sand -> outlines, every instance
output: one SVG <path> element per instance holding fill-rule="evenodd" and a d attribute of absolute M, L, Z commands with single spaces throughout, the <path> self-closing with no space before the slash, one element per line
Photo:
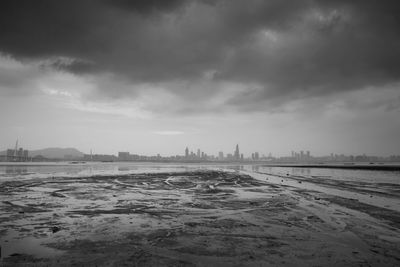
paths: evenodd
<path fill-rule="evenodd" d="M 377 189 L 361 183 L 334 182 L 328 179 L 304 179 L 297 177 L 279 177 L 261 173 L 251 176 L 242 172 L 234 172 L 210 170 L 199 171 L 71 178 L 28 179 L 21 181 L 8 181 L 0 184 L 0 226 L 1 266 L 400 266 L 400 213 L 397 206 L 400 197 L 398 185 L 383 185 Z M 323 186 L 326 190 L 317 190 Z"/>

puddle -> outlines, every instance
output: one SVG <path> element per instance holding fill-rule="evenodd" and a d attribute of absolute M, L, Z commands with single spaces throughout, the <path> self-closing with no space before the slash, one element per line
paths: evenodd
<path fill-rule="evenodd" d="M 290 176 L 284 178 L 267 174 L 257 173 L 242 171 L 242 172 L 251 176 L 257 179 L 264 181 L 268 179 L 267 181 L 272 183 L 289 186 L 297 188 L 311 190 L 345 198 L 351 199 L 355 199 L 366 204 L 383 208 L 389 209 L 400 212 L 400 199 L 398 198 L 384 197 L 375 195 L 372 197 L 368 193 L 368 195 L 351 191 L 348 191 L 344 188 L 338 189 L 326 186 L 321 186 L 310 182 L 304 181 L 300 183 L 296 180 L 290 178 Z"/>
<path fill-rule="evenodd" d="M 33 237 L 27 237 L 19 238 L 18 233 L 12 230 L 7 231 L 7 235 L 0 240 L 1 250 L 1 255 L 3 259 L 13 254 L 26 254 L 34 256 L 38 258 L 50 258 L 60 256 L 65 252 L 47 247 L 42 244 L 49 242 L 49 238 L 40 239 Z"/>

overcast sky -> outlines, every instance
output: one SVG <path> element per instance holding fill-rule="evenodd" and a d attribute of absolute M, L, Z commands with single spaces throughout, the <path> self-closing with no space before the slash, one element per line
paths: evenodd
<path fill-rule="evenodd" d="M 13 146 L 16 139 L 27 149 L 50 147 L 75 147 L 83 152 L 112 153 L 123 151 L 139 154 L 182 155 L 186 146 L 194 150 L 198 148 L 212 154 L 222 151 L 232 153 L 237 142 L 246 156 L 255 151 L 262 154 L 289 155 L 292 150 L 310 150 L 314 156 L 332 153 L 388 155 L 400 153 L 400 4 L 398 0 L 197 0 L 73 0 L 65 1 L 43 0 L 3 0 L 0 5 L 0 151 Z"/>

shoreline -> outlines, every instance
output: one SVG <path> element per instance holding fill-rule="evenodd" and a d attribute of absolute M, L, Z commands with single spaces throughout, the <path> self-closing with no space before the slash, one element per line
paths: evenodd
<path fill-rule="evenodd" d="M 359 162 L 327 163 L 279 163 L 257 162 L 226 162 L 222 161 L 202 162 L 183 162 L 173 161 L 169 162 L 149 161 L 115 161 L 111 162 L 91 161 L 81 161 L 77 162 L 67 161 L 51 161 L 49 162 L 0 162 L 0 167 L 4 166 L 5 167 L 19 166 L 23 167 L 36 166 L 83 166 L 98 165 L 102 164 L 107 166 L 112 165 L 152 165 L 156 164 L 169 166 L 167 165 L 198 166 L 247 166 L 252 165 L 256 166 L 269 167 L 296 168 L 311 168 L 334 169 L 374 170 L 387 171 L 400 171 L 400 163 L 396 162 Z"/>
<path fill-rule="evenodd" d="M 261 166 L 268 167 L 281 167 L 302 168 L 313 168 L 334 169 L 344 169 L 365 170 L 374 170 L 395 171 L 400 171 L 400 164 L 387 164 L 377 163 L 369 164 L 371 163 L 359 164 L 354 164 L 350 165 L 343 163 L 345 164 L 329 164 L 324 163 L 320 164 L 265 164 Z"/>

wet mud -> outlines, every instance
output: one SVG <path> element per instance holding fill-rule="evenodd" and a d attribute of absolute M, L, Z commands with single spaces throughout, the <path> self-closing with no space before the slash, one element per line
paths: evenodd
<path fill-rule="evenodd" d="M 186 172 L 151 173 L 111 176 L 74 177 L 35 179 L 19 181 L 7 181 L 0 184 L 0 224 L 1 266 L 400 266 L 400 213 L 392 209 L 386 209 L 363 203 L 357 200 L 308 189 L 297 188 L 289 184 L 277 183 L 265 178 L 257 178 L 237 172 L 210 170 L 201 170 Z M 397 197 L 396 188 L 389 188 L 388 197 Z M 344 184 L 343 191 L 350 185 Z"/>

